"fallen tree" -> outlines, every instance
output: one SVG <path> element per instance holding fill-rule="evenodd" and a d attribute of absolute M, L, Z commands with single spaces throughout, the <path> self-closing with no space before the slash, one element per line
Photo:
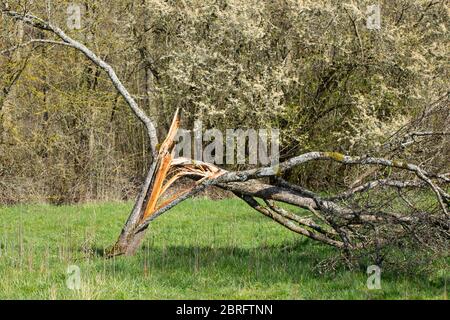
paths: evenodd
<path fill-rule="evenodd" d="M 173 158 L 174 138 L 180 124 L 180 113 L 176 111 L 169 131 L 163 143 L 159 145 L 154 123 L 139 106 L 120 80 L 111 66 L 83 44 L 70 37 L 61 29 L 51 23 L 26 12 L 9 11 L 7 4 L 2 2 L 2 14 L 53 35 L 55 39 L 32 39 L 8 50 L 16 50 L 24 46 L 45 45 L 61 45 L 78 50 L 96 65 L 105 71 L 116 89 L 145 128 L 150 144 L 151 155 L 153 160 L 134 206 L 115 245 L 108 252 L 109 256 L 134 254 L 138 248 L 150 223 L 176 205 L 210 186 L 215 186 L 232 192 L 257 211 L 291 231 L 347 252 L 372 247 L 378 248 L 393 241 L 407 237 L 432 248 L 438 242 L 440 248 L 448 246 L 450 222 L 449 215 L 450 197 L 447 192 L 449 180 L 448 173 L 430 172 L 417 165 L 403 161 L 371 156 L 350 156 L 335 152 L 308 152 L 282 162 L 278 165 L 235 172 L 227 171 L 212 164 L 183 158 Z M 328 196 L 285 181 L 282 177 L 287 170 L 316 161 L 325 163 L 336 162 L 343 165 L 370 168 L 362 180 L 343 192 Z M 188 177 L 195 181 L 194 185 L 166 199 L 164 194 L 180 177 Z M 415 142 L 414 138 L 435 135 L 428 132 L 408 132 L 400 142 L 401 148 Z M 284 203 L 302 209 L 296 212 L 278 203 Z"/>

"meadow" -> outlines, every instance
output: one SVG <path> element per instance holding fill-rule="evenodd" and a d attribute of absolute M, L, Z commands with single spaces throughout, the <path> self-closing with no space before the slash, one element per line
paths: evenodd
<path fill-rule="evenodd" d="M 446 299 L 448 295 L 446 280 L 448 268 L 447 261 L 437 260 L 430 273 L 381 270 L 381 290 L 368 290 L 366 282 L 368 278 L 365 265 L 351 269 L 339 264 L 333 272 L 318 267 L 336 255 L 335 250 L 290 232 L 249 208 L 238 199 L 228 199 L 216 201 L 198 198 L 185 201 L 153 222 L 143 246 L 135 256 L 106 259 L 102 256 L 103 250 L 114 243 L 131 208 L 132 203 L 105 203 L 64 206 L 40 205 L 19 205 L 0 208 L 0 299 Z M 72 290 L 67 286 L 68 266 L 79 266 L 81 283 L 80 290 Z"/>

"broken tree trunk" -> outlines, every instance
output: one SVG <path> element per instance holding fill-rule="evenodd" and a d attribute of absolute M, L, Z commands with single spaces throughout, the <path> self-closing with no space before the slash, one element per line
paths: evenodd
<path fill-rule="evenodd" d="M 224 173 L 224 171 L 212 165 L 204 163 L 198 165 L 190 163 L 185 163 L 179 159 L 173 159 L 172 153 L 174 146 L 174 140 L 180 124 L 179 110 L 177 110 L 174 116 L 168 133 L 164 141 L 160 146 L 158 154 L 151 167 L 148 174 L 143 188 L 127 221 L 116 243 L 108 252 L 110 256 L 123 254 L 128 255 L 133 255 L 142 241 L 145 234 L 146 229 L 139 230 L 143 222 L 150 218 L 159 209 L 163 208 L 174 200 L 185 194 L 189 193 L 193 188 L 189 188 L 178 193 L 169 199 L 162 201 L 162 197 L 164 194 L 175 181 L 184 176 L 193 176 L 200 177 L 197 184 L 207 179 L 215 178 Z"/>
<path fill-rule="evenodd" d="M 136 235 L 134 231 L 139 225 L 141 221 L 149 216 L 155 211 L 158 199 L 162 193 L 163 183 L 167 175 L 172 159 L 171 153 L 174 145 L 173 140 L 179 126 L 179 111 L 177 110 L 172 122 L 168 135 L 161 145 L 158 155 L 154 160 L 150 168 L 142 189 L 131 213 L 115 245 L 109 250 L 108 255 L 118 255 L 123 254 L 130 255 L 134 254 L 136 250 L 139 246 L 146 232 L 142 232 Z"/>

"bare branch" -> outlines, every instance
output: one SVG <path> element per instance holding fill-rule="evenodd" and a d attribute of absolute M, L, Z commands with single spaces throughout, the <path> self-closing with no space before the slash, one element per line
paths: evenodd
<path fill-rule="evenodd" d="M 336 200 L 340 200 L 347 199 L 353 196 L 358 193 L 365 192 L 374 188 L 379 187 L 385 186 L 398 188 L 425 187 L 425 182 L 411 181 L 404 181 L 384 179 L 380 179 L 378 180 L 370 181 L 364 184 L 350 189 L 340 194 L 330 197 L 325 198 L 331 201 Z"/>
<path fill-rule="evenodd" d="M 327 230 L 325 229 L 321 226 L 315 223 L 312 219 L 304 218 L 303 218 L 284 209 L 275 205 L 276 204 L 272 201 L 266 199 L 264 200 L 268 207 L 285 218 L 289 219 L 314 230 L 329 236 L 333 236 L 337 235 L 337 233 L 331 230 Z"/>
<path fill-rule="evenodd" d="M 373 165 L 396 168 L 409 171 L 415 173 L 418 177 L 429 185 L 436 195 L 436 196 L 445 215 L 448 215 L 447 206 L 444 201 L 448 203 L 450 199 L 450 196 L 434 183 L 430 180 L 430 174 L 425 171 L 416 165 L 407 163 L 402 161 L 396 161 L 366 156 L 360 157 L 353 157 L 334 152 L 310 152 L 290 159 L 278 165 L 267 167 L 237 172 L 231 172 L 220 177 L 220 182 L 243 181 L 251 179 L 274 176 L 278 176 L 287 170 L 304 163 L 316 160 L 329 160 L 338 162 L 343 164 L 352 165 L 360 164 L 361 165 Z"/>
<path fill-rule="evenodd" d="M 322 234 L 317 233 L 306 229 L 294 224 L 293 222 L 274 211 L 271 210 L 266 207 L 262 206 L 253 198 L 249 196 L 245 195 L 239 195 L 246 203 L 259 212 L 272 219 L 290 230 L 315 240 L 340 248 L 344 248 L 344 243 L 340 241 L 334 240 Z"/>
<path fill-rule="evenodd" d="M 11 52 L 23 47 L 33 44 L 37 43 L 46 44 L 50 44 L 67 46 L 72 47 L 72 45 L 68 43 L 64 42 L 51 40 L 43 39 L 32 39 L 32 40 L 22 43 L 7 49 L 0 51 L 0 54 L 3 54 Z"/>

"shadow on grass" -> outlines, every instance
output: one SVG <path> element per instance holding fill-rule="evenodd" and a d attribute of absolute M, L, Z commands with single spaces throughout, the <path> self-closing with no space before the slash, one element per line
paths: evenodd
<path fill-rule="evenodd" d="M 263 281 L 280 282 L 294 282 L 298 283 L 299 279 L 306 277 L 316 277 L 326 281 L 334 279 L 334 274 L 320 274 L 315 267 L 323 260 L 331 257 L 335 254 L 333 249 L 311 243 L 307 240 L 293 242 L 277 246 L 263 246 L 252 248 L 243 248 L 234 246 L 216 247 L 212 246 L 180 245 L 176 246 L 170 245 L 165 247 L 144 245 L 134 257 L 126 257 L 122 256 L 116 258 L 115 272 L 129 274 L 135 272 L 129 269 L 127 261 L 131 259 L 138 265 L 163 274 L 178 274 L 182 273 L 187 275 L 198 274 L 213 276 L 226 275 L 230 280 L 239 279 L 244 276 L 247 280 L 259 282 Z"/>
<path fill-rule="evenodd" d="M 169 245 L 165 247 L 148 245 L 144 245 L 134 257 L 116 257 L 114 261 L 108 264 L 114 264 L 114 274 L 120 274 L 127 278 L 143 274 L 143 269 L 178 285 L 176 281 L 191 283 L 197 282 L 197 277 L 211 279 L 215 281 L 239 282 L 244 281 L 266 285 L 276 283 L 288 283 L 297 284 L 309 281 L 318 285 L 339 290 L 345 290 L 355 285 L 364 290 L 367 277 L 365 266 L 360 266 L 350 270 L 343 264 L 338 264 L 333 271 L 319 271 L 318 264 L 328 259 L 336 258 L 336 251 L 332 248 L 319 245 L 308 240 L 302 240 L 275 246 L 263 246 L 252 248 L 243 248 L 232 246 L 221 247 L 188 245 Z M 392 271 L 383 271 L 382 276 L 383 283 L 395 291 L 398 283 L 406 280 L 417 290 L 435 290 L 439 292 L 444 286 L 444 278 L 436 279 L 430 283 L 428 275 L 422 274 L 399 273 L 393 269 Z M 103 254 L 103 248 L 96 251 Z M 130 263 L 134 265 L 130 269 Z"/>

